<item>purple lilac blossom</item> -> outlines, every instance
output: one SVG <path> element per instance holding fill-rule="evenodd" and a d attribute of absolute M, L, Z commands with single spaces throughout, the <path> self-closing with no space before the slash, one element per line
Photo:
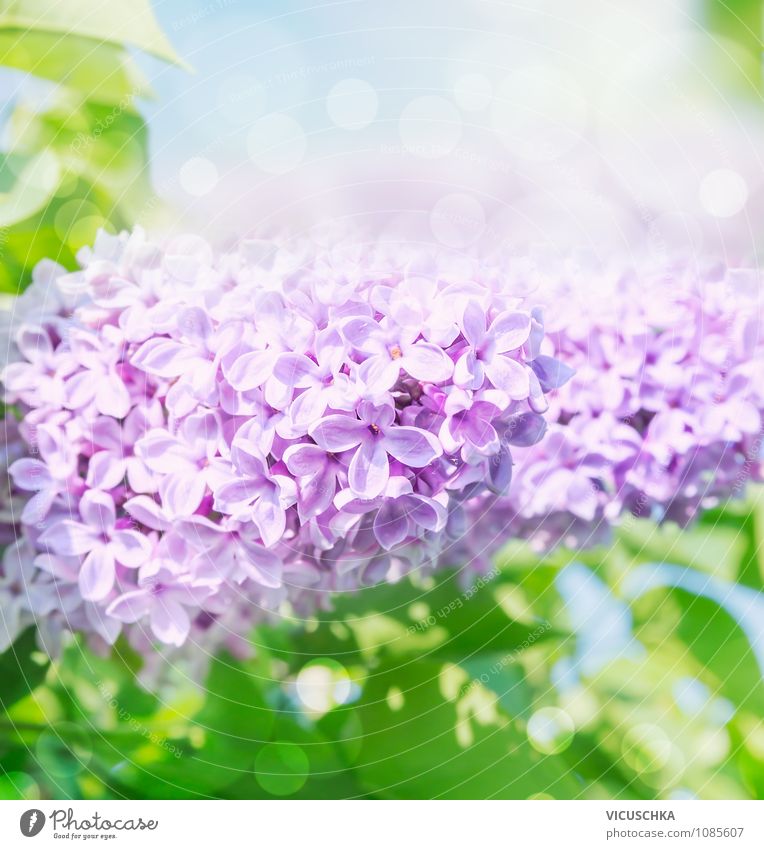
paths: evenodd
<path fill-rule="evenodd" d="M 563 267 L 539 281 L 534 294 L 544 308 L 546 335 L 532 367 L 544 387 L 557 362 L 575 370 L 574 376 L 549 394 L 548 429 L 544 439 L 526 448 L 515 442 L 513 486 L 507 496 L 471 503 L 467 521 L 473 526 L 483 522 L 485 539 L 527 538 L 541 551 L 555 546 L 586 547 L 607 541 L 611 527 L 632 516 L 687 525 L 702 511 L 745 493 L 747 482 L 762 480 L 762 435 L 764 403 L 764 341 L 760 297 L 762 278 L 760 272 L 746 268 L 727 268 L 719 263 L 674 263 L 670 267 L 630 273 L 605 267 Z"/>
<path fill-rule="evenodd" d="M 530 445 L 544 436 L 545 394 L 569 373 L 541 350 L 542 318 L 510 285 L 482 285 L 478 265 L 469 274 L 426 256 L 398 258 L 373 248 L 346 255 L 314 246 L 292 259 L 248 245 L 218 256 L 198 237 L 177 237 L 160 249 L 138 231 L 116 237 L 100 234 L 94 248 L 80 252 L 81 269 L 71 273 L 44 263 L 9 330 L 3 399 L 18 417 L 5 419 L 8 477 L 4 479 L 3 518 L 15 545 L 8 547 L 0 576 L 0 598 L 7 644 L 22 627 L 39 616 L 42 647 L 54 651 L 67 630 L 85 631 L 104 648 L 123 631 L 138 649 L 214 639 L 240 651 L 245 626 L 286 604 L 299 613 L 327 605 L 328 594 L 397 579 L 416 569 L 434 569 L 453 546 L 460 519 L 473 501 L 507 493 L 512 484 L 511 444 Z"/>

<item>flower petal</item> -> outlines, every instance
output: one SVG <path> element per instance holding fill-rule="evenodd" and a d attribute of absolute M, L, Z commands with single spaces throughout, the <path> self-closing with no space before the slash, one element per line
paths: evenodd
<path fill-rule="evenodd" d="M 152 338 L 145 342 L 131 358 L 131 364 L 140 370 L 152 375 L 165 378 L 177 377 L 183 374 L 198 356 L 195 349 L 170 339 L 164 338 Z"/>
<path fill-rule="evenodd" d="M 544 393 L 540 383 L 535 373 L 532 370 L 528 372 L 529 384 L 529 394 L 528 403 L 532 411 L 539 414 L 546 412 L 549 407 L 549 403 Z"/>
<path fill-rule="evenodd" d="M 191 454 L 195 457 L 201 458 L 213 455 L 216 448 L 220 434 L 220 426 L 217 416 L 210 410 L 206 410 L 188 416 L 183 422 L 181 430 L 183 437 L 192 449 Z"/>
<path fill-rule="evenodd" d="M 513 465 L 512 458 L 509 449 L 503 443 L 498 451 L 488 459 L 489 469 L 489 479 L 488 484 L 492 492 L 498 495 L 504 495 L 508 490 L 511 482 Z"/>
<path fill-rule="evenodd" d="M 57 492 L 53 486 L 38 492 L 25 504 L 21 516 L 22 522 L 28 525 L 35 525 L 42 521 L 46 518 L 55 499 Z"/>
<path fill-rule="evenodd" d="M 546 430 L 547 424 L 543 417 L 535 413 L 528 412 L 511 417 L 502 431 L 502 440 L 511 445 L 522 447 L 528 447 L 540 441 Z"/>
<path fill-rule="evenodd" d="M 385 392 L 393 387 L 398 379 L 400 374 L 402 358 L 392 360 L 387 353 L 371 356 L 361 364 L 358 370 L 358 376 L 364 385 L 376 393 Z"/>
<path fill-rule="evenodd" d="M 96 532 L 102 534 L 109 533 L 114 526 L 116 519 L 116 511 L 113 498 L 107 493 L 97 490 L 89 490 L 81 497 L 79 508 L 82 520 Z"/>
<path fill-rule="evenodd" d="M 301 521 L 305 521 L 324 512 L 329 508 L 336 493 L 337 483 L 337 476 L 333 468 L 329 467 L 317 473 L 305 482 L 301 482 L 299 486 L 299 512 Z"/>
<path fill-rule="evenodd" d="M 254 581 L 263 586 L 275 589 L 282 586 L 283 563 L 277 555 L 256 543 L 240 540 L 240 546 L 244 556 L 240 561 L 245 570 Z"/>
<path fill-rule="evenodd" d="M 409 531 L 409 520 L 401 506 L 397 500 L 384 503 L 375 516 L 373 523 L 373 529 L 376 539 L 387 551 L 404 541 Z"/>
<path fill-rule="evenodd" d="M 68 556 L 82 555 L 90 551 L 99 541 L 99 535 L 95 530 L 81 523 L 70 520 L 60 520 L 46 529 L 40 537 L 40 543 L 59 555 Z"/>
<path fill-rule="evenodd" d="M 123 458 L 115 455 L 109 451 L 99 451 L 92 455 L 88 463 L 88 470 L 86 482 L 89 487 L 96 489 L 110 490 L 118 486 L 122 481 L 125 475 L 125 462 Z"/>
<path fill-rule="evenodd" d="M 284 453 L 283 459 L 290 473 L 297 476 L 313 475 L 324 467 L 328 461 L 326 451 L 319 446 L 306 443 L 289 446 Z"/>
<path fill-rule="evenodd" d="M 51 342 L 50 335 L 41 327 L 29 324 L 22 324 L 19 328 L 16 335 L 16 345 L 26 360 L 35 363 L 43 360 L 53 352 L 53 346 Z"/>
<path fill-rule="evenodd" d="M 479 416 L 475 408 L 480 404 L 476 404 L 464 425 L 462 433 L 465 438 L 482 454 L 491 454 L 498 450 L 499 442 L 497 433 L 490 420 Z"/>
<path fill-rule="evenodd" d="M 502 353 L 520 348 L 528 340 L 531 330 L 531 317 L 527 313 L 507 311 L 502 313 L 494 319 L 489 329 L 489 334 L 493 336 L 497 352 Z"/>
<path fill-rule="evenodd" d="M 64 385 L 64 404 L 67 408 L 77 410 L 85 407 L 92 402 L 95 397 L 98 386 L 98 379 L 88 370 L 83 370 L 74 375 L 67 380 Z"/>
<path fill-rule="evenodd" d="M 170 474 L 182 471 L 194 471 L 196 466 L 189 446 L 182 444 L 177 437 L 163 429 L 157 428 L 151 430 L 135 444 L 135 453 L 146 465 L 150 470 L 163 474 Z"/>
<path fill-rule="evenodd" d="M 52 484 L 53 480 L 47 465 L 39 460 L 23 458 L 16 461 L 9 467 L 8 471 L 16 487 L 25 491 L 38 491 L 48 487 Z"/>
<path fill-rule="evenodd" d="M 206 491 L 206 480 L 205 475 L 198 473 L 169 475 L 161 481 L 159 491 L 164 511 L 168 517 L 173 518 L 188 516 L 192 514 L 199 508 Z"/>
<path fill-rule="evenodd" d="M 329 399 L 326 390 L 320 386 L 315 386 L 304 391 L 296 397 L 289 409 L 289 414 L 294 424 L 307 428 L 313 422 L 319 420 L 326 410 Z"/>
<path fill-rule="evenodd" d="M 263 494 L 252 507 L 252 520 L 258 529 L 264 544 L 269 547 L 274 546 L 283 536 L 286 525 L 286 513 L 279 500 L 278 493 L 274 491 Z"/>
<path fill-rule="evenodd" d="M 437 383 L 447 380 L 451 377 L 454 369 L 453 362 L 442 349 L 436 345 L 425 342 L 418 342 L 406 348 L 405 354 L 401 359 L 400 364 L 408 374 L 418 380 L 433 383 Z"/>
<path fill-rule="evenodd" d="M 561 387 L 575 374 L 575 370 L 571 368 L 559 360 L 549 356 L 544 355 L 540 355 L 530 362 L 530 366 L 535 373 L 544 392 L 548 392 Z"/>
<path fill-rule="evenodd" d="M 381 440 L 375 439 L 363 443 L 356 452 L 351 462 L 348 473 L 348 481 L 351 489 L 358 497 L 368 499 L 375 498 L 383 492 L 389 478 L 389 464 L 387 454 Z"/>
<path fill-rule="evenodd" d="M 336 414 L 328 416 L 309 428 L 309 434 L 319 446 L 330 452 L 349 450 L 363 442 L 369 432 L 366 424 L 355 417 Z"/>
<path fill-rule="evenodd" d="M 149 613 L 152 605 L 152 596 L 146 590 L 140 589 L 125 593 L 112 602 L 106 609 L 106 615 L 125 623 L 134 623 Z"/>
<path fill-rule="evenodd" d="M 84 599 L 92 601 L 98 601 L 106 598 L 113 588 L 115 579 L 115 564 L 113 555 L 108 545 L 97 545 L 87 556 L 82 565 L 79 576 L 79 588 Z"/>
<path fill-rule="evenodd" d="M 310 386 L 317 379 L 318 367 L 309 357 L 294 353 L 283 353 L 277 357 L 273 370 L 273 376 L 283 384 L 291 388 L 304 388 Z"/>
<path fill-rule="evenodd" d="M 263 493 L 263 482 L 240 479 L 236 479 L 219 486 L 215 491 L 214 508 L 220 512 L 234 516 L 238 516 L 248 513 L 251 503 Z"/>
<path fill-rule="evenodd" d="M 407 515 L 411 517 L 419 526 L 431 531 L 437 531 L 442 530 L 446 523 L 448 515 L 446 508 L 432 499 L 422 496 L 412 495 L 400 500 L 405 501 Z"/>
<path fill-rule="evenodd" d="M 15 641 L 21 629 L 20 608 L 17 603 L 12 603 L 3 606 L 3 612 L 0 618 L 0 653 L 5 652 Z"/>
<path fill-rule="evenodd" d="M 530 380 L 528 371 L 524 366 L 508 357 L 498 354 L 490 362 L 485 364 L 486 375 L 495 388 L 504 392 L 513 400 L 522 400 L 528 397 L 530 390 Z"/>
<path fill-rule="evenodd" d="M 345 321 L 341 329 L 342 336 L 357 350 L 372 353 L 378 353 L 382 347 L 382 343 L 379 338 L 380 328 L 379 324 L 370 317 L 366 316 L 356 316 Z"/>
<path fill-rule="evenodd" d="M 169 529 L 171 524 L 168 518 L 160 506 L 151 497 L 144 495 L 133 497 L 124 504 L 124 508 L 128 514 L 141 523 L 152 529 L 162 531 Z"/>
<path fill-rule="evenodd" d="M 239 391 L 247 391 L 262 386 L 272 374 L 274 363 L 274 355 L 271 350 L 249 352 L 239 356 L 225 372 L 226 379 L 233 388 Z"/>
<path fill-rule="evenodd" d="M 486 331 L 486 317 L 485 312 L 481 306 L 474 300 L 469 300 L 465 307 L 459 325 L 466 340 L 472 347 L 477 348 L 484 339 Z"/>
<path fill-rule="evenodd" d="M 598 503 L 597 491 L 592 481 L 579 476 L 572 479 L 567 489 L 567 495 L 566 502 L 571 512 L 575 515 L 586 521 L 592 521 L 596 514 Z"/>
<path fill-rule="evenodd" d="M 136 531 L 122 530 L 114 533 L 111 538 L 110 547 L 116 561 L 129 568 L 138 568 L 151 556 L 152 546 L 151 541 L 143 534 Z"/>
<path fill-rule="evenodd" d="M 205 311 L 198 307 L 188 307 L 181 312 L 178 318 L 178 329 L 182 335 L 200 346 L 204 344 L 212 334 L 213 330 L 212 324 L 209 315 Z"/>
<path fill-rule="evenodd" d="M 121 631 L 121 623 L 119 620 L 107 615 L 101 607 L 93 603 L 87 602 L 84 606 L 85 613 L 89 622 L 97 634 L 99 634 L 108 645 L 113 645 L 116 641 Z"/>
<path fill-rule="evenodd" d="M 406 426 L 390 427 L 385 433 L 382 443 L 386 451 L 402 463 L 418 468 L 423 467 L 432 462 L 443 453 L 442 447 L 436 437 L 426 431 L 419 428 Z"/>
<path fill-rule="evenodd" d="M 124 418 L 130 411 L 131 403 L 129 393 L 121 378 L 116 373 L 112 372 L 97 379 L 97 386 L 95 396 L 95 404 L 97 409 L 101 414 L 120 419 Z"/>
<path fill-rule="evenodd" d="M 482 386 L 484 379 L 484 370 L 482 362 L 478 361 L 474 351 L 467 349 L 458 359 L 454 368 L 454 383 L 459 387 L 466 389 L 478 389 Z"/>
<path fill-rule="evenodd" d="M 156 598 L 151 608 L 150 618 L 152 631 L 159 640 L 168 644 L 179 646 L 184 643 L 190 630 L 190 618 L 184 607 L 176 600 L 160 594 Z"/>

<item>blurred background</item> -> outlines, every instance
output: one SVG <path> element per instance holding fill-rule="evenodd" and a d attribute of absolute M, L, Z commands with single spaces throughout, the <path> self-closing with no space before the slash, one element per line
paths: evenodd
<path fill-rule="evenodd" d="M 194 229 L 220 245 L 254 233 L 315 236 L 335 224 L 363 228 L 394 242 L 434 241 L 450 251 L 564 253 L 573 249 L 663 263 L 676 254 L 721 254 L 731 266 L 758 263 L 764 198 L 761 3 L 754 0 L 590 0 L 518 2 L 252 2 L 237 0 L 31 1 L 0 4 L 0 289 L 9 296 L 26 287 L 34 262 L 47 255 L 69 267 L 100 226 L 115 231 L 139 223 L 161 235 Z M 764 796 L 764 558 L 764 506 L 755 492 L 748 500 L 708 514 L 697 529 L 681 532 L 636 520 L 625 522 L 613 544 L 582 555 L 564 552 L 543 559 L 521 547 L 508 547 L 485 585 L 464 587 L 452 579 L 369 589 L 306 623 L 283 618 L 253 635 L 251 657 L 177 656 L 143 669 L 126 644 L 104 659 L 77 642 L 53 665 L 36 650 L 32 632 L 0 659 L 0 798 L 390 797 L 745 798 Z"/>
<path fill-rule="evenodd" d="M 202 228 L 210 239 L 222 241 L 255 232 L 300 234 L 335 221 L 373 228 L 376 238 L 432 239 L 455 250 L 526 249 L 632 254 L 661 260 L 675 252 L 722 253 L 734 264 L 756 258 L 762 202 L 761 4 L 756 0 L 677 0 L 541 2 L 418 2 L 246 3 L 239 0 L 155 0 L 153 22 L 147 1 L 129 23 L 113 2 L 96 3 L 97 16 L 82 1 L 30 4 L 50 22 L 50 9 L 75 9 L 60 25 L 73 39 L 67 55 L 47 31 L 3 44 L 5 51 L 2 96 L 6 148 L 28 154 L 53 145 L 59 163 L 40 164 L 32 182 L 41 194 L 70 198 L 45 246 L 65 241 L 67 250 L 88 240 L 102 217 L 115 228 L 138 221 L 163 232 Z M 111 44 L 76 37 L 77 8 L 87 30 Z M 148 176 L 164 205 L 146 201 Z M 70 201 L 85 197 L 81 210 Z"/>
<path fill-rule="evenodd" d="M 557 249 L 588 246 L 599 252 L 726 251 L 736 257 L 756 250 L 756 221 L 761 212 L 761 11 L 757 2 L 608 2 L 581 0 L 572 3 L 454 2 L 389 3 L 343 2 L 324 5 L 221 3 L 159 2 L 156 11 L 174 45 L 198 72 L 190 79 L 173 68 L 151 75 L 160 99 L 146 110 L 153 132 L 152 157 L 176 205 L 227 233 L 233 228 L 289 223 L 290 227 L 349 217 L 400 236 L 433 238 L 457 248 L 545 243 Z"/>

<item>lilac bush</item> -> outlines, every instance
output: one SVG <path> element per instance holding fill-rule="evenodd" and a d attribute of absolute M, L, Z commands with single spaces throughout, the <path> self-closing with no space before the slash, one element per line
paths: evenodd
<path fill-rule="evenodd" d="M 422 301 L 424 269 L 367 250 L 360 262 L 343 262 L 321 251 L 289 263 L 253 244 L 218 256 L 198 237 L 179 237 L 160 249 L 137 232 L 117 237 L 101 235 L 74 274 L 44 262 L 10 320 L 3 382 L 9 480 L 3 490 L 4 535 L 16 541 L 6 552 L 0 587 L 6 646 L 28 621 L 39 621 L 44 647 L 53 651 L 67 629 L 83 630 L 103 645 L 112 643 L 123 629 L 137 648 L 208 638 L 236 645 L 250 622 L 287 602 L 296 611 L 310 611 L 330 593 L 388 580 L 443 562 L 463 535 L 470 504 L 510 491 L 513 445 L 531 445 L 543 437 L 547 393 L 563 384 L 571 372 L 541 350 L 544 333 L 541 314 L 510 289 L 480 282 L 479 276 L 443 272 L 433 261 Z"/>
<path fill-rule="evenodd" d="M 550 395 L 549 428 L 543 441 L 514 449 L 516 464 L 512 490 L 506 497 L 484 499 L 472 506 L 470 521 L 484 523 L 486 536 L 496 540 L 510 536 L 528 538 L 541 550 L 563 543 L 574 548 L 606 541 L 611 526 L 633 516 L 687 525 L 702 510 L 744 493 L 747 481 L 762 479 L 762 412 L 764 408 L 764 342 L 760 296 L 762 277 L 758 271 L 712 263 L 675 263 L 668 268 L 640 270 L 639 274 L 605 268 L 564 268 L 540 281 L 535 295 L 544 308 L 547 333 L 535 369 L 546 354 L 576 371 L 573 377 Z"/>
<path fill-rule="evenodd" d="M 302 616 L 330 603 L 331 595 L 441 566 L 486 572 L 497 549 L 510 538 L 527 539 L 537 548 L 596 545 L 626 516 L 644 516 L 686 524 L 702 509 L 743 492 L 747 481 L 760 479 L 764 369 L 758 271 L 677 263 L 658 270 L 563 266 L 528 276 L 485 266 L 444 263 L 431 254 L 392 256 L 378 248 L 339 251 L 313 247 L 296 253 L 255 242 L 217 256 L 197 237 L 174 239 L 161 250 L 138 232 L 120 237 L 101 236 L 73 274 L 47 262 L 37 267 L 33 287 L 19 300 L 7 326 L 5 457 L 0 530 L 7 546 L 0 575 L 3 647 L 29 622 L 37 622 L 45 649 L 55 651 L 65 631 L 83 631 L 103 647 L 123 632 L 145 654 L 192 640 L 208 649 L 244 650 L 251 623 L 284 606 Z"/>

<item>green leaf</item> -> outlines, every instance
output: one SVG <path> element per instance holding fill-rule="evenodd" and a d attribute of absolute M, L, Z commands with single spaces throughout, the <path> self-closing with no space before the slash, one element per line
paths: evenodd
<path fill-rule="evenodd" d="M 130 44 L 146 52 L 183 67 L 187 67 L 177 54 L 159 26 L 153 13 L 149 0 L 131 0 L 130 4 L 117 0 L 100 0 L 96 4 L 89 0 L 67 0 L 66 4 L 57 0 L 0 0 L 0 28 L 42 31 L 59 34 L 63 39 L 73 34 L 117 45 Z"/>
<path fill-rule="evenodd" d="M 511 662 L 507 655 L 499 653 L 486 653 L 461 664 L 472 680 L 480 682 L 498 696 L 500 705 L 507 715 L 514 718 L 520 717 L 527 718 L 531 710 L 533 694 L 522 668 L 518 663 Z"/>
<path fill-rule="evenodd" d="M 38 663 L 36 659 L 32 660 L 32 654 L 38 651 L 35 640 L 36 632 L 35 627 L 30 627 L 15 641 L 13 645 L 0 655 L 0 707 L 6 711 L 16 702 L 26 696 L 40 684 L 44 679 L 49 663 Z"/>
<path fill-rule="evenodd" d="M 764 684 L 758 663 L 746 634 L 734 618 L 715 601 L 679 588 L 657 588 L 641 597 L 641 603 L 635 606 L 635 622 L 642 627 L 638 638 L 654 645 L 675 638 L 680 640 L 700 666 L 699 675 L 712 691 L 731 700 L 736 707 L 749 709 L 764 715 Z M 665 607 L 667 598 L 678 604 L 679 618 L 676 622 Z M 644 612 L 648 609 L 664 612 L 660 617 Z"/>
<path fill-rule="evenodd" d="M 272 710 L 267 704 L 262 691 L 263 682 L 254 672 L 250 671 L 229 655 L 224 654 L 213 661 L 206 683 L 207 696 L 205 705 L 195 719 L 197 725 L 201 727 L 207 735 L 221 735 L 228 738 L 231 745 L 238 746 L 268 741 L 271 735 L 274 719 Z"/>
<path fill-rule="evenodd" d="M 31 152 L 40 149 L 54 151 L 68 174 L 80 179 L 102 195 L 99 204 L 102 214 L 119 226 L 132 226 L 146 209 L 151 193 L 148 164 L 148 135 L 145 123 L 130 99 L 117 107 L 84 101 L 78 94 L 62 90 L 43 113 L 24 103 L 17 104 L 9 124 L 9 134 L 15 150 Z"/>
<path fill-rule="evenodd" d="M 541 755 L 531 747 L 521 726 L 504 715 L 497 707 L 495 698 L 478 684 L 470 685 L 468 673 L 458 667 L 427 660 L 400 667 L 389 665 L 373 672 L 357 709 L 364 731 L 361 750 L 356 766 L 358 774 L 368 790 L 383 798 L 525 798 L 538 793 L 546 793 L 559 798 L 569 798 L 580 793 L 581 785 L 558 755 Z"/>
<path fill-rule="evenodd" d="M 61 240 L 52 225 L 52 216 L 47 213 L 56 204 L 54 199 L 40 216 L 29 218 L 9 229 L 6 236 L 3 255 L 3 261 L 0 265 L 0 289 L 15 294 L 24 289 L 29 280 L 30 271 L 36 263 L 45 258 L 51 259 L 67 267 L 74 266 L 74 254 Z"/>
<path fill-rule="evenodd" d="M 61 168 L 57 156 L 49 150 L 44 150 L 38 154 L 30 156 L 4 155 L 0 157 L 0 185 L 2 189 L 0 196 L 0 227 L 8 227 L 23 221 L 41 211 L 53 197 L 61 181 Z"/>
<path fill-rule="evenodd" d="M 274 654 L 281 654 L 295 668 L 316 657 L 327 656 L 345 664 L 391 655 L 449 659 L 459 662 L 483 655 L 507 655 L 521 652 L 526 646 L 561 636 L 546 622 L 517 619 L 505 609 L 500 599 L 502 589 L 508 584 L 506 576 L 496 573 L 485 579 L 474 578 L 466 587 L 456 573 L 439 576 L 438 581 L 424 586 L 407 580 L 394 585 L 381 585 L 334 599 L 334 610 L 320 615 L 316 629 L 294 631 L 289 644 L 280 648 L 272 644 Z"/>
<path fill-rule="evenodd" d="M 623 772 L 620 757 L 611 757 L 598 745 L 596 739 L 586 733 L 578 732 L 570 746 L 560 755 L 568 765 L 596 788 L 596 784 L 602 782 L 603 788 L 597 788 L 594 794 L 589 794 L 589 798 L 603 798 L 602 789 L 607 790 L 607 796 L 622 799 L 651 799 L 655 795 L 635 778 Z M 611 731 L 611 738 L 615 734 Z"/>
<path fill-rule="evenodd" d="M 656 525 L 645 520 L 631 521 L 618 531 L 618 538 L 632 555 L 634 563 L 651 562 L 679 563 L 730 581 L 736 580 L 747 541 L 739 526 L 726 526 L 717 522 L 710 524 L 701 524 L 683 529 L 673 524 Z"/>
<path fill-rule="evenodd" d="M 148 96 L 151 90 L 144 76 L 124 50 L 118 46 L 75 35 L 69 35 L 65 38 L 51 32 L 11 30 L 0 30 L 0 64 L 18 69 L 81 91 L 91 101 L 117 104 L 126 99 Z"/>
<path fill-rule="evenodd" d="M 762 41 L 762 0 L 706 0 L 705 5 L 707 20 L 710 28 L 728 39 L 748 56 L 749 64 L 747 69 L 749 81 L 758 89 L 761 84 L 761 56 L 764 45 Z M 742 62 L 739 57 L 735 57 L 735 70 L 740 74 Z"/>
<path fill-rule="evenodd" d="M 764 589 L 764 487 L 756 486 L 752 490 L 749 502 L 750 508 L 745 525 L 750 526 L 748 546 L 741 573 L 741 579 L 750 586 L 760 590 Z"/>

